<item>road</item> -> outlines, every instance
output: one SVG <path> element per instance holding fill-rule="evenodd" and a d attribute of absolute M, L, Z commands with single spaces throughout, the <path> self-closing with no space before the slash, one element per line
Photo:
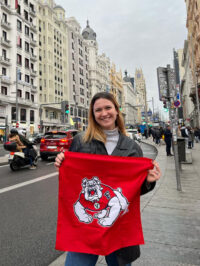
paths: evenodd
<path fill-rule="evenodd" d="M 17 172 L 11 172 L 9 166 L 0 166 L 0 211 L 1 215 L 0 224 L 0 265 L 8 266 L 17 265 L 23 266 L 48 265 L 58 257 L 61 253 L 54 250 L 56 231 L 57 207 L 58 181 L 57 174 L 52 161 L 42 162 L 44 161 L 40 161 L 36 170 L 23 169 Z M 27 181 L 38 181 L 34 183 L 26 184 Z M 39 179 L 38 178 L 46 176 L 48 177 L 43 180 Z M 55 175 L 49 177 L 47 176 L 55 172 Z M 17 187 L 20 183 L 21 187 Z"/>

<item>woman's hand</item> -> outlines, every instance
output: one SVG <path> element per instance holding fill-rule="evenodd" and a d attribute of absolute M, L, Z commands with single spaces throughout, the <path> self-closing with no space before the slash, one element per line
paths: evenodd
<path fill-rule="evenodd" d="M 153 161 L 154 167 L 151 171 L 150 169 L 147 176 L 147 182 L 152 183 L 150 182 L 154 182 L 160 179 L 161 175 L 161 171 L 159 166 L 157 162 L 155 161 Z"/>
<path fill-rule="evenodd" d="M 58 170 L 59 168 L 60 167 L 62 163 L 65 158 L 64 153 L 59 153 L 56 158 L 55 161 L 54 165 L 56 166 L 54 167 L 57 167 Z"/>

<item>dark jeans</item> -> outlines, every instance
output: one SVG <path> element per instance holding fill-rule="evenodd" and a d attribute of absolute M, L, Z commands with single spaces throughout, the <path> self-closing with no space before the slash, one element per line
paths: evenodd
<path fill-rule="evenodd" d="M 171 142 L 166 142 L 166 151 L 167 155 L 170 155 L 171 153 Z"/>
<path fill-rule="evenodd" d="M 74 252 L 68 252 L 65 263 L 65 266 L 95 266 L 98 259 L 98 255 L 89 254 Z M 123 266 L 118 264 L 117 259 L 117 258 L 114 252 L 105 257 L 108 266 Z M 130 262 L 129 264 L 122 265 L 124 266 L 131 266 Z"/>
<path fill-rule="evenodd" d="M 33 164 L 33 160 L 31 156 L 30 155 L 30 149 L 28 148 L 24 148 L 23 151 L 26 157 L 28 157 L 30 161 L 30 165 L 32 166 Z"/>

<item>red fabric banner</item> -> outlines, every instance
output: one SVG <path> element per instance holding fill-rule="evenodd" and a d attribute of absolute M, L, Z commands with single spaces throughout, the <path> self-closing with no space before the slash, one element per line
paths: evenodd
<path fill-rule="evenodd" d="M 65 152 L 65 159 L 60 168 L 59 177 L 59 194 L 57 232 L 56 243 L 56 249 L 64 251 L 70 251 L 102 255 L 107 255 L 120 248 L 135 245 L 144 244 L 140 213 L 140 189 L 147 175 L 149 169 L 153 169 L 152 160 L 147 158 L 123 157 L 99 155 L 71 152 Z"/>

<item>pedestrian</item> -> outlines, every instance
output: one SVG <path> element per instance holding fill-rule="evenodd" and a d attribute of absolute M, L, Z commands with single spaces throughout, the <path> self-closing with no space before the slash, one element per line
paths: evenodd
<path fill-rule="evenodd" d="M 170 128 L 169 124 L 164 132 L 166 146 L 166 150 L 167 156 L 173 156 L 171 153 L 171 145 L 172 139 L 171 126 Z"/>
<path fill-rule="evenodd" d="M 142 151 L 135 141 L 127 137 L 122 115 L 119 109 L 119 105 L 114 97 L 111 93 L 103 92 L 95 94 L 90 103 L 88 128 L 84 134 L 78 134 L 74 139 L 70 148 L 70 151 L 75 152 L 108 155 L 131 157 L 142 157 Z M 140 250 L 139 246 L 132 246 L 130 247 L 125 247 L 106 256 L 107 265 L 112 266 L 130 266 L 132 261 L 136 260 L 140 255 Z M 80 253 L 76 252 L 68 252 L 66 259 L 65 266 L 95 266 L 98 259 L 98 255 Z M 160 178 L 161 173 L 158 165 L 154 160 L 154 169 L 149 171 L 145 181 L 142 186 L 141 190 L 141 194 L 147 193 L 153 189 L 156 181 Z M 59 168 L 62 162 L 65 158 L 63 153 L 59 153 L 56 158 L 55 166 Z M 131 256 L 127 259 L 128 255 L 132 255 Z"/>
<path fill-rule="evenodd" d="M 144 131 L 144 135 L 147 140 L 148 137 L 148 131 L 146 127 L 145 127 Z"/>
<path fill-rule="evenodd" d="M 159 128 L 156 128 L 155 130 L 155 134 L 154 132 L 155 136 L 156 144 L 159 145 L 160 144 L 161 132 Z"/>

